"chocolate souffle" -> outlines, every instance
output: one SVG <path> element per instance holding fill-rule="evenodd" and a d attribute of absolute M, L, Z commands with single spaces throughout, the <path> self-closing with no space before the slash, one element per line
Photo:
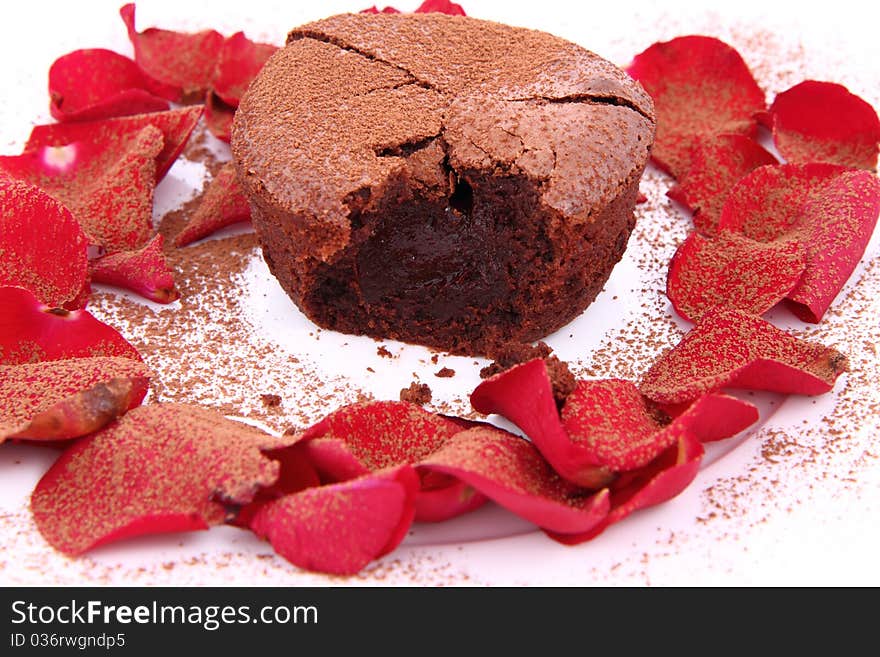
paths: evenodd
<path fill-rule="evenodd" d="M 232 146 L 239 179 L 251 203 L 253 221 L 271 271 L 302 311 L 319 326 L 347 333 L 402 340 L 461 354 L 490 355 L 502 344 L 537 340 L 568 323 L 593 301 L 623 253 L 634 224 L 633 212 L 639 181 L 650 154 L 655 126 L 653 103 L 641 86 L 612 64 L 574 44 L 548 34 L 470 18 L 433 14 L 338 15 L 294 29 L 248 90 L 235 116 Z"/>

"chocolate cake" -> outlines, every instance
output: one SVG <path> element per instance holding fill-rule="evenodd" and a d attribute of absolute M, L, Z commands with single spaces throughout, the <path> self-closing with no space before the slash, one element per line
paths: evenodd
<path fill-rule="evenodd" d="M 645 91 L 618 68 L 581 47 L 548 34 L 470 18 L 431 14 L 397 15 L 339 15 L 294 29 L 245 94 L 234 120 L 232 147 L 239 179 L 251 203 L 253 221 L 271 271 L 302 311 L 318 325 L 343 332 L 397 339 L 460 353 L 486 356 L 505 343 L 534 341 L 568 323 L 593 301 L 625 249 L 634 222 L 633 211 L 639 180 L 650 153 L 655 126 L 653 104 Z"/>

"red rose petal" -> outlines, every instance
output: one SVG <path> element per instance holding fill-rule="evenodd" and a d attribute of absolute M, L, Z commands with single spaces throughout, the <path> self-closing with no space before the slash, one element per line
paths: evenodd
<path fill-rule="evenodd" d="M 291 446 L 287 448 L 264 450 L 264 454 L 278 462 L 280 469 L 277 479 L 272 485 L 262 487 L 256 494 L 251 502 L 240 508 L 234 519 L 229 523 L 249 530 L 251 521 L 258 511 L 266 504 L 286 495 L 323 484 L 317 470 L 301 446 Z"/>
<path fill-rule="evenodd" d="M 465 11 L 461 6 L 448 0 L 425 0 L 413 13 L 430 13 L 434 12 L 450 15 L 466 16 Z"/>
<path fill-rule="evenodd" d="M 436 452 L 423 461 L 421 467 L 453 476 L 468 484 L 501 506 L 542 528 L 565 533 L 586 532 L 602 521 L 609 509 L 607 489 L 594 493 L 562 479 L 544 459 L 532 443 L 494 427 L 477 427 L 457 434 Z"/>
<path fill-rule="evenodd" d="M 361 11 L 358 13 L 373 14 L 377 14 L 381 13 L 390 14 L 397 14 L 402 13 L 393 7 L 387 6 L 380 11 L 375 5 Z"/>
<path fill-rule="evenodd" d="M 570 469 L 572 464 L 602 465 L 615 473 L 636 470 L 655 460 L 665 449 L 690 436 L 702 441 L 715 440 L 734 435 L 757 420 L 757 410 L 753 405 L 725 395 L 706 395 L 673 419 L 642 395 L 633 383 L 623 380 L 579 381 L 577 388 L 568 396 L 560 414 L 568 437 L 566 466 Z M 557 471 L 568 478 L 566 472 L 557 467 Z"/>
<path fill-rule="evenodd" d="M 438 522 L 462 515 L 478 508 L 486 502 L 487 498 L 460 480 L 435 473 L 422 473 L 420 489 L 415 501 L 416 521 L 423 522 Z M 372 471 L 355 456 L 345 441 L 334 438 L 319 438 L 296 444 L 294 448 L 301 448 L 301 454 L 316 470 L 324 482 L 338 482 L 369 475 Z M 271 455 L 279 458 L 284 463 L 288 450 L 281 450 Z"/>
<path fill-rule="evenodd" d="M 209 92 L 206 97 L 205 108 L 205 124 L 209 131 L 218 139 L 227 143 L 231 142 L 231 136 L 232 126 L 236 108 L 223 102 L 215 93 Z"/>
<path fill-rule="evenodd" d="M 212 85 L 213 91 L 224 103 L 236 108 L 245 91 L 267 61 L 278 49 L 275 45 L 254 42 L 247 38 L 243 32 L 238 32 L 224 40 L 219 55 L 213 77 Z"/>
<path fill-rule="evenodd" d="M 756 130 L 755 113 L 765 109 L 765 98 L 739 53 L 730 46 L 715 38 L 703 36 L 684 36 L 662 43 L 656 43 L 637 56 L 626 71 L 641 83 L 654 100 L 657 117 L 657 130 L 651 157 L 659 167 L 677 178 L 686 173 L 690 167 L 691 149 L 701 141 L 725 133 L 753 136 Z"/>
<path fill-rule="evenodd" d="M 807 80 L 777 95 L 767 114 L 766 121 L 773 131 L 774 143 L 784 158 L 790 163 L 829 162 L 855 168 L 876 170 L 880 137 L 880 120 L 873 107 L 840 84 Z"/>
<path fill-rule="evenodd" d="M 698 143 L 691 152 L 690 166 L 679 178 L 678 182 L 667 192 L 667 196 L 680 203 L 693 212 L 693 222 L 698 231 L 709 236 L 715 235 L 724 202 L 731 188 L 743 177 L 758 167 L 778 163 L 776 158 L 751 139 L 742 135 L 724 134 Z"/>
<path fill-rule="evenodd" d="M 804 226 L 802 206 L 808 196 L 822 194 L 825 184 L 846 171 L 845 167 L 824 163 L 813 163 L 804 165 L 784 165 L 759 167 L 740 180 L 731 190 L 724 204 L 717 229 L 734 231 L 756 241 L 767 242 L 782 238 L 801 237 Z"/>
<path fill-rule="evenodd" d="M 9 175 L 38 186 L 61 202 L 69 209 L 92 243 L 111 251 L 125 250 L 139 247 L 147 240 L 152 229 L 152 212 L 156 157 L 162 149 L 163 140 L 161 130 L 147 125 L 129 141 L 113 143 L 77 142 L 60 148 L 48 147 L 27 151 L 20 156 L 0 156 L 0 168 Z"/>
<path fill-rule="evenodd" d="M 88 292 L 88 241 L 78 223 L 66 208 L 41 190 L 26 183 L 9 179 L 0 175 L 0 286 L 19 286 L 29 289 L 42 300 L 53 306 L 71 306 L 84 305 L 83 291 Z"/>
<path fill-rule="evenodd" d="M 418 489 L 418 480 L 411 466 L 404 466 L 340 483 L 307 489 L 278 499 L 263 506 L 250 522 L 255 534 L 268 539 L 278 553 L 296 566 L 309 570 L 342 575 L 357 573 L 370 562 L 394 550 L 404 538 L 413 520 L 415 495 Z"/>
<path fill-rule="evenodd" d="M 547 367 L 542 359 L 538 358 L 514 366 L 481 382 L 472 393 L 470 400 L 474 409 L 483 414 L 497 413 L 511 421 L 537 444 L 560 445 L 566 442 L 567 438 L 559 416 Z M 603 484 L 600 478 L 598 485 Z"/>
<path fill-rule="evenodd" d="M 714 311 L 708 314 L 674 347 L 653 364 L 643 377 L 640 387 L 641 393 L 659 403 L 674 404 L 696 399 L 708 392 L 727 387 L 811 395 L 820 394 L 831 390 L 838 376 L 848 368 L 846 357 L 835 349 L 796 338 L 758 317 L 735 311 Z"/>
<path fill-rule="evenodd" d="M 322 481 L 326 483 L 343 481 L 360 477 L 369 474 L 374 471 L 360 460 L 354 453 L 345 440 L 336 438 L 315 438 L 298 441 L 294 446 L 315 469 Z M 281 454 L 275 457 L 283 461 L 288 450 L 280 450 Z"/>
<path fill-rule="evenodd" d="M 211 85 L 214 69 L 224 42 L 223 35 L 213 30 L 207 30 L 196 33 L 186 33 L 154 28 L 138 33 L 135 26 L 135 3 L 129 3 L 120 8 L 120 13 L 135 51 L 135 61 L 145 75 L 167 87 L 169 92 L 164 97 L 174 102 L 202 95 Z"/>
<path fill-rule="evenodd" d="M 562 476 L 586 488 L 597 489 L 606 485 L 614 474 L 602 464 L 581 459 L 577 449 L 573 449 L 558 412 L 549 374 L 543 359 L 537 358 L 515 366 L 483 381 L 472 393 L 471 402 L 474 409 L 483 414 L 497 413 L 511 421 L 525 433 Z"/>
<path fill-rule="evenodd" d="M 417 463 L 436 450 L 462 429 L 458 423 L 427 411 L 415 404 L 389 401 L 345 405 L 308 429 L 299 437 L 297 442 L 303 442 L 318 438 L 336 438 L 344 441 L 354 456 L 371 471 L 393 466 Z"/>
<path fill-rule="evenodd" d="M 224 227 L 243 221 L 250 221 L 250 208 L 247 197 L 243 193 L 237 179 L 233 163 L 227 163 L 218 172 L 205 189 L 201 202 L 188 223 L 175 238 L 175 245 L 181 247 L 208 236 Z"/>
<path fill-rule="evenodd" d="M 34 151 L 46 147 L 59 147 L 78 142 L 89 145 L 86 147 L 98 152 L 110 148 L 116 149 L 131 142 L 138 133 L 146 126 L 154 126 L 162 132 L 163 148 L 156 158 L 156 182 L 161 181 L 183 149 L 203 112 L 203 106 L 194 106 L 163 112 L 156 112 L 96 121 L 40 125 L 33 128 L 25 148 L 26 151 Z"/>
<path fill-rule="evenodd" d="M 800 280 L 806 266 L 804 247 L 796 239 L 763 244 L 724 229 L 714 240 L 693 232 L 678 249 L 670 262 L 666 293 L 677 313 L 688 321 L 696 321 L 705 313 L 715 308 L 733 309 L 756 315 L 762 314 L 774 306 L 793 290 Z"/>
<path fill-rule="evenodd" d="M 426 0 L 412 13 L 443 13 L 449 15 L 465 16 L 466 14 L 463 8 L 459 5 L 448 0 Z M 360 13 L 375 14 L 383 13 L 386 14 L 398 14 L 403 12 L 393 7 L 387 6 L 380 11 L 375 5 L 360 11 Z"/>
<path fill-rule="evenodd" d="M 96 319 L 86 310 L 69 311 L 44 305 L 28 290 L 15 287 L 0 287 L 0 364 L 10 365 L 49 360 L 103 356 L 116 356 L 140 360 L 138 351 L 114 329 Z"/>
<path fill-rule="evenodd" d="M 12 438 L 22 438 L 45 441 L 75 438 L 98 430 L 141 403 L 146 393 L 151 371 L 140 362 L 126 358 L 112 358 L 100 357 L 62 360 L 14 365 L 0 365 L 0 442 Z"/>
<path fill-rule="evenodd" d="M 704 443 L 722 440 L 736 435 L 758 421 L 759 417 L 758 409 L 753 405 L 735 397 L 720 393 L 710 393 L 701 397 L 695 402 L 682 405 L 667 405 L 666 409 L 676 418 L 671 423 L 686 423 L 689 435 Z"/>
<path fill-rule="evenodd" d="M 744 178 L 733 188 L 723 208 L 719 229 L 729 229 L 759 241 L 796 239 L 806 248 L 806 269 L 798 284 L 787 297 L 794 302 L 793 310 L 803 321 L 818 322 L 854 270 L 865 250 L 875 227 L 880 209 L 880 181 L 869 172 L 848 170 L 833 164 L 812 163 L 803 165 L 788 165 L 761 167 Z"/>
<path fill-rule="evenodd" d="M 174 284 L 173 274 L 167 264 L 163 250 L 164 237 L 158 234 L 142 248 L 136 251 L 119 252 L 102 257 L 92 264 L 91 277 L 93 282 L 119 286 L 133 291 L 150 300 L 164 304 L 174 302 L 180 295 Z"/>
<path fill-rule="evenodd" d="M 69 448 L 40 480 L 31 497 L 31 506 L 37 527 L 45 539 L 56 549 L 69 554 L 78 554 L 108 542 L 143 534 L 203 529 L 227 519 L 227 505 L 240 505 L 250 501 L 259 487 L 271 485 L 278 477 L 278 464 L 264 456 L 260 450 L 272 447 L 277 440 L 249 426 L 228 420 L 214 411 L 193 406 L 170 404 L 156 404 L 137 408 L 127 413 L 116 423 L 79 441 Z"/>
<path fill-rule="evenodd" d="M 541 451 L 546 454 L 562 449 L 568 452 L 560 462 L 565 470 L 553 463 L 558 472 L 567 478 L 573 462 L 591 467 L 602 466 L 613 472 L 638 468 L 650 461 L 676 440 L 676 436 L 661 429 L 668 421 L 657 408 L 649 408 L 634 384 L 624 380 L 593 380 L 578 382 L 577 388 L 569 394 L 561 411 L 561 417 L 567 441 L 553 450 Z"/>
<path fill-rule="evenodd" d="M 756 420 L 756 409 L 751 405 L 726 396 L 702 400 L 688 408 L 676 409 L 677 417 L 672 419 L 639 393 L 634 384 L 620 380 L 579 381 L 575 390 L 568 395 L 560 417 L 553 398 L 552 385 L 543 360 L 536 359 L 514 367 L 483 382 L 472 394 L 471 400 L 475 409 L 483 413 L 499 413 L 521 428 L 558 473 L 567 480 L 586 488 L 601 488 L 613 480 L 616 472 L 641 468 L 686 434 L 705 440 L 716 440 L 737 433 Z M 708 414 L 716 414 L 730 432 L 725 434 Z"/>
<path fill-rule="evenodd" d="M 82 121 L 168 110 L 168 102 L 152 94 L 149 90 L 151 86 L 134 61 L 115 52 L 104 49 L 83 49 L 71 52 L 55 61 L 49 71 L 50 110 L 53 117 L 60 121 Z"/>
<path fill-rule="evenodd" d="M 610 510 L 604 519 L 590 530 L 580 533 L 562 533 L 545 530 L 548 536 L 561 543 L 569 545 L 576 545 L 595 538 L 611 525 L 622 520 L 635 511 L 665 502 L 681 493 L 693 480 L 697 475 L 704 451 L 700 442 L 690 437 L 685 436 L 656 460 L 644 468 L 615 483 L 610 492 Z"/>
<path fill-rule="evenodd" d="M 344 406 L 298 436 L 295 448 L 301 448 L 325 481 L 340 481 L 362 476 L 383 468 L 401 465 L 417 465 L 465 428 L 460 422 L 427 412 L 418 405 L 401 402 L 385 401 Z M 456 479 L 449 478 L 441 481 L 437 479 L 428 482 L 416 499 L 416 517 L 418 521 L 432 522 L 450 518 L 470 511 L 485 503 L 486 498 L 469 490 Z"/>
<path fill-rule="evenodd" d="M 433 472 L 421 472 L 420 477 L 420 488 L 415 503 L 415 520 L 419 522 L 442 522 L 470 512 L 484 505 L 489 500 L 486 496 L 480 493 L 467 483 L 452 477 Z"/>
<path fill-rule="evenodd" d="M 865 171 L 847 171 L 829 182 L 822 194 L 807 199 L 803 207 L 805 220 L 809 226 L 807 246 L 808 266 L 798 285 L 788 296 L 792 311 L 803 321 L 818 322 L 851 275 L 864 253 L 874 231 L 880 211 L 880 182 L 875 175 Z"/>

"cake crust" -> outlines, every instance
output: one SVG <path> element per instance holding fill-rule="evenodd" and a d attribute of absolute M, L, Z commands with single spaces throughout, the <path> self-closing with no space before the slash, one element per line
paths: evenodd
<path fill-rule="evenodd" d="M 272 57 L 244 97 L 234 120 L 232 146 L 239 179 L 251 202 L 253 219 L 269 268 L 300 308 L 317 324 L 337 330 L 424 344 L 453 352 L 483 355 L 508 342 L 528 342 L 543 337 L 580 314 L 598 293 L 624 249 L 634 223 L 632 209 L 654 135 L 653 104 L 643 89 L 616 67 L 580 47 L 545 33 L 468 18 L 435 14 L 381 15 L 340 15 L 292 30 L 287 45 Z"/>

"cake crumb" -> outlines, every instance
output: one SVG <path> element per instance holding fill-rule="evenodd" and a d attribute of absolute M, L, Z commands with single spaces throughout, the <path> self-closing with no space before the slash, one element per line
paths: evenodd
<path fill-rule="evenodd" d="M 526 343 L 507 343 L 490 355 L 493 362 L 480 370 L 480 378 L 486 379 L 521 363 L 538 358 L 547 359 L 553 350 L 543 341 L 533 345 Z"/>
<path fill-rule="evenodd" d="M 432 392 L 430 387 L 426 384 L 421 384 L 413 381 L 408 388 L 401 389 L 400 394 L 400 401 L 414 403 L 420 405 L 428 404 L 432 398 Z"/>
<path fill-rule="evenodd" d="M 455 376 L 455 370 L 447 367 L 443 367 L 443 368 L 436 372 L 435 372 L 434 376 L 440 378 L 449 378 Z"/>
<path fill-rule="evenodd" d="M 552 385 L 554 398 L 560 406 L 577 386 L 577 379 L 571 371 L 567 363 L 552 355 L 552 350 L 545 342 L 539 342 L 535 345 L 509 343 L 493 354 L 494 362 L 480 371 L 480 377 L 486 379 L 519 364 L 539 358 L 544 360 Z"/>
<path fill-rule="evenodd" d="M 275 394 L 261 394 L 260 397 L 262 402 L 266 407 L 273 408 L 279 407 L 282 403 L 282 399 L 279 395 Z"/>
<path fill-rule="evenodd" d="M 382 357 L 389 358 L 393 358 L 393 354 L 383 345 L 380 345 L 377 349 L 377 354 Z"/>
<path fill-rule="evenodd" d="M 553 390 L 554 397 L 558 404 L 562 405 L 570 394 L 574 391 L 577 386 L 577 379 L 571 371 L 568 364 L 555 356 L 552 355 L 544 359 L 551 382 Z"/>

